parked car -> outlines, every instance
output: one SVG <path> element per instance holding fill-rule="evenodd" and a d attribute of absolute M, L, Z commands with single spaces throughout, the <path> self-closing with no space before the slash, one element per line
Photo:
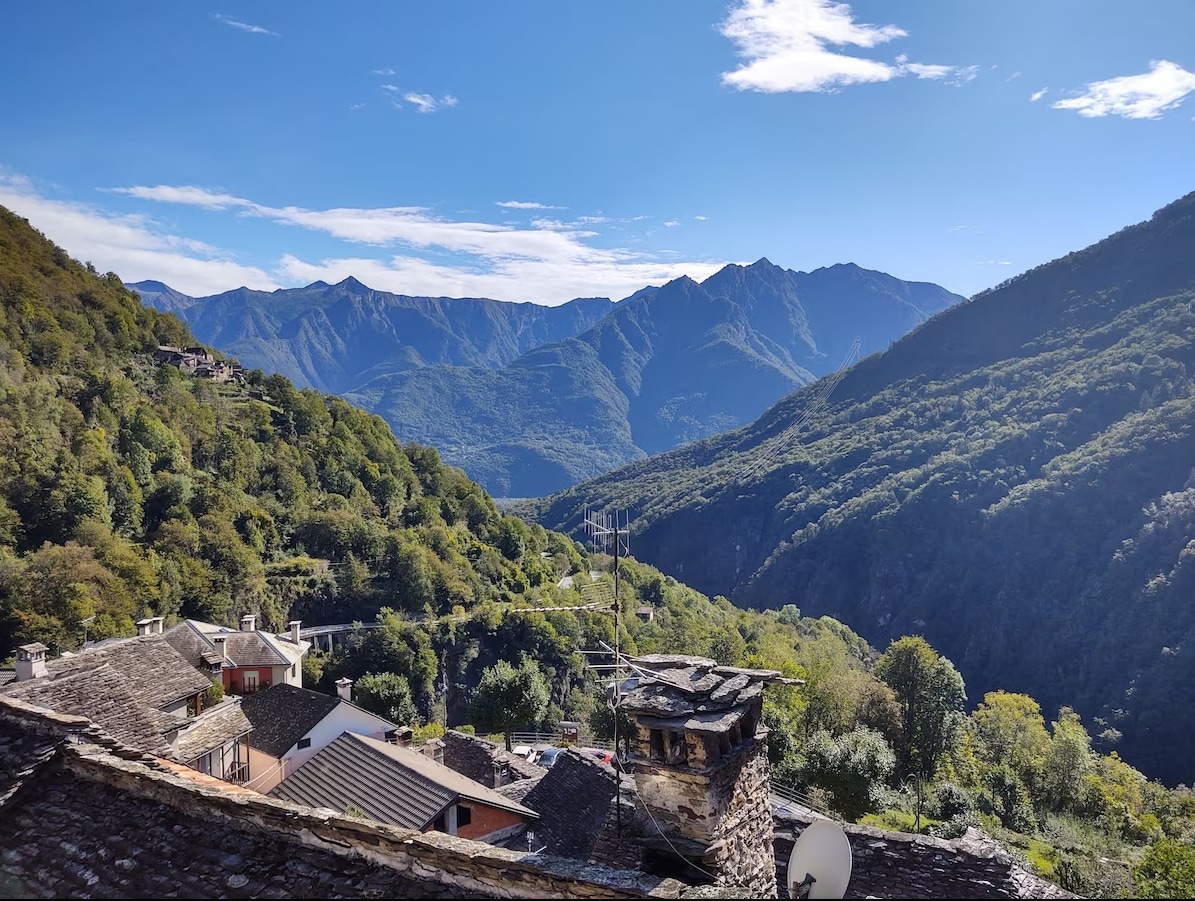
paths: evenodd
<path fill-rule="evenodd" d="M 529 762 L 535 763 L 537 761 L 538 753 L 536 749 L 530 746 L 524 745 L 520 745 L 513 748 L 512 753 L 524 758 Z"/>
<path fill-rule="evenodd" d="M 615 756 L 613 752 L 597 748 L 585 748 L 584 750 L 589 754 L 602 762 L 612 766 L 615 766 Z"/>
<path fill-rule="evenodd" d="M 547 768 L 551 768 L 554 764 L 559 756 L 566 749 L 557 747 L 551 747 L 542 751 L 537 762 L 541 766 Z"/>

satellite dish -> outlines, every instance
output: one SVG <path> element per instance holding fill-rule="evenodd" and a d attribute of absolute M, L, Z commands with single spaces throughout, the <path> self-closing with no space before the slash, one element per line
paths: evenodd
<path fill-rule="evenodd" d="M 790 898 L 839 899 L 844 897 L 852 872 L 852 854 L 850 844 L 843 830 L 835 822 L 825 819 L 817 819 L 804 829 L 790 854 L 787 875 Z"/>

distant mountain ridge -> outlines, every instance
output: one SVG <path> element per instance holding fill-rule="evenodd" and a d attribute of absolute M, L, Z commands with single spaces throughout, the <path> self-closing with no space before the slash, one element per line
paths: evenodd
<path fill-rule="evenodd" d="M 147 305 L 178 315 L 199 338 L 240 359 L 247 366 L 285 375 L 297 384 L 339 394 L 356 387 L 378 374 L 440 363 L 495 368 L 542 344 L 575 334 L 600 320 L 614 305 L 608 298 L 579 298 L 557 307 L 470 298 L 418 297 L 374 291 L 350 276 L 334 286 L 318 281 L 304 287 L 266 292 L 241 288 L 208 297 L 189 297 L 156 280 L 130 283 Z"/>
<path fill-rule="evenodd" d="M 1195 453 L 1195 192 L 1086 249 L 1038 267 L 945 312 L 847 372 L 821 411 L 804 420 L 823 386 L 813 386 L 781 401 L 749 425 L 612 472 L 520 510 L 549 527 L 577 531 L 584 509 L 627 509 L 634 524 L 634 554 L 711 595 L 721 594 L 746 607 L 797 604 L 806 615 L 830 615 L 855 627 L 875 647 L 904 634 L 920 633 L 960 667 L 973 702 L 995 687 L 1029 693 L 1052 715 L 1062 703 L 1075 706 L 1105 743 L 1144 771 L 1172 782 L 1195 780 Z"/>
<path fill-rule="evenodd" d="M 241 289 L 207 298 L 188 299 L 160 285 L 133 284 L 148 304 L 174 310 L 204 340 L 251 367 L 282 372 L 297 381 L 340 393 L 354 403 L 385 417 L 399 438 L 429 443 L 498 497 L 542 496 L 613 467 L 750 421 L 777 399 L 836 367 L 857 336 L 867 352 L 879 350 L 933 314 L 962 299 L 935 284 L 907 282 L 848 263 L 805 273 L 782 269 L 763 258 L 750 266 L 728 265 L 700 284 L 685 276 L 618 301 L 582 298 L 554 308 L 476 299 L 416 298 L 373 291 L 355 280 L 266 293 Z"/>

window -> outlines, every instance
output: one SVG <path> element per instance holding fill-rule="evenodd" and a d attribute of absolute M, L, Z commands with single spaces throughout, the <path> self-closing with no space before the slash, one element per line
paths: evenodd
<path fill-rule="evenodd" d="M 653 728 L 650 732 L 650 740 L 649 757 L 653 760 L 663 761 L 665 757 L 663 731 Z"/>
<path fill-rule="evenodd" d="M 684 764 L 687 760 L 687 748 L 685 740 L 685 733 L 682 731 L 669 731 L 666 736 L 667 742 L 667 762 L 673 764 Z"/>
<path fill-rule="evenodd" d="M 297 664 L 292 664 L 291 669 L 291 676 L 292 678 L 297 676 Z"/>
<path fill-rule="evenodd" d="M 257 671 L 247 671 L 242 674 L 243 688 L 246 694 L 255 692 L 258 688 L 258 675 Z"/>
<path fill-rule="evenodd" d="M 306 737 L 299 740 L 297 744 L 297 749 L 305 749 L 310 747 L 312 743 L 312 739 L 310 737 Z"/>
<path fill-rule="evenodd" d="M 471 822 L 471 808 L 463 805 L 457 805 L 457 827 L 468 826 Z"/>

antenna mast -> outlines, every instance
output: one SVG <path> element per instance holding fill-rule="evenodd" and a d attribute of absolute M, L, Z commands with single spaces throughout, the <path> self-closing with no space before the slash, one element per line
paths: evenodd
<path fill-rule="evenodd" d="M 606 546 L 612 541 L 614 549 L 613 575 L 614 579 L 614 644 L 613 651 L 616 668 L 623 661 L 620 649 L 621 607 L 619 595 L 620 561 L 623 556 L 629 555 L 629 513 L 615 511 L 612 519 L 610 513 L 591 514 L 586 510 L 585 525 L 595 545 L 600 537 Z M 620 764 L 616 769 L 616 829 L 618 837 L 622 836 L 621 795 L 622 772 L 619 755 L 619 710 L 621 703 L 621 681 L 617 668 L 610 698 L 607 702 L 612 711 L 615 762 Z"/>

